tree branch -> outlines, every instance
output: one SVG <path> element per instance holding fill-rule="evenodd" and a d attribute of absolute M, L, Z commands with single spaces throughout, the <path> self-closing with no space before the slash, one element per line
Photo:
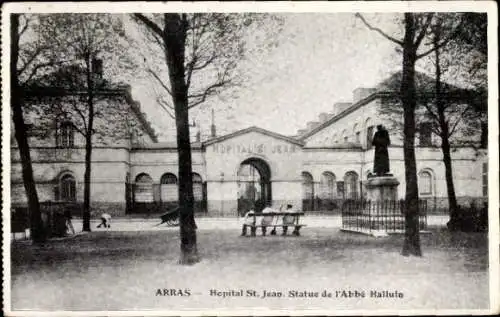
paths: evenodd
<path fill-rule="evenodd" d="M 390 36 L 383 31 L 379 28 L 374 27 L 368 23 L 360 13 L 356 13 L 355 16 L 359 18 L 370 30 L 375 31 L 387 39 L 401 46 L 403 46 L 403 42 L 402 41 Z"/>
<path fill-rule="evenodd" d="M 134 13 L 133 16 L 136 20 L 140 21 L 151 30 L 162 38 L 163 38 L 163 32 L 161 28 L 155 23 L 144 15 L 140 13 Z"/>
<path fill-rule="evenodd" d="M 149 68 L 146 70 L 159 82 L 163 89 L 165 89 L 170 96 L 172 96 L 171 90 L 170 89 L 159 77 L 154 71 Z"/>
<path fill-rule="evenodd" d="M 175 115 L 171 114 L 171 109 L 168 108 L 172 108 L 166 101 L 160 98 L 157 98 L 157 101 L 159 105 L 163 108 L 172 119 L 175 119 Z"/>
<path fill-rule="evenodd" d="M 454 133 L 459 123 L 462 119 L 464 115 L 469 109 L 470 108 L 468 104 L 463 111 L 456 117 L 458 117 L 456 121 L 453 125 L 451 129 L 450 128 L 449 136 L 452 136 Z"/>
<path fill-rule="evenodd" d="M 433 13 L 429 13 L 426 15 L 426 19 L 425 23 L 422 26 L 420 32 L 417 36 L 415 43 L 415 47 L 419 47 L 421 42 L 425 36 L 427 32 L 427 30 L 432 20 L 434 14 Z"/>
<path fill-rule="evenodd" d="M 216 90 L 216 89 L 224 86 L 230 82 L 226 80 L 221 80 L 211 85 L 205 89 L 203 93 L 191 95 L 188 96 L 188 100 L 190 98 L 198 98 L 198 100 L 190 104 L 189 103 L 188 109 L 190 109 L 204 102 L 205 102 L 206 98 L 213 94 Z"/>

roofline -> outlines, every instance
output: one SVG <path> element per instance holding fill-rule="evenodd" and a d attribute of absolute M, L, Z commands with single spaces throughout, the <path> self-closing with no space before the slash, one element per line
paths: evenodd
<path fill-rule="evenodd" d="M 126 101 L 131 107 L 146 132 L 155 143 L 158 142 L 158 138 L 154 130 L 149 122 L 146 118 L 144 113 L 140 111 L 140 103 L 132 98 L 131 89 L 131 85 L 120 85 L 119 87 L 113 88 L 100 89 L 95 91 L 95 95 L 108 96 L 124 96 Z M 68 89 L 57 87 L 27 87 L 22 90 L 29 96 L 43 96 L 47 97 L 81 95 L 87 95 L 87 91 L 81 90 L 73 91 Z"/>
<path fill-rule="evenodd" d="M 305 143 L 303 141 L 276 133 L 256 126 L 253 126 L 240 130 L 221 136 L 203 142 L 203 146 L 206 146 L 215 143 L 221 142 L 228 139 L 250 132 L 257 132 L 276 138 L 298 145 L 302 147 Z"/>
<path fill-rule="evenodd" d="M 391 96 L 394 93 L 390 92 L 382 91 L 380 92 L 376 92 L 360 100 L 354 104 L 350 107 L 344 110 L 340 113 L 325 121 L 320 124 L 311 130 L 302 135 L 299 139 L 300 141 L 304 142 L 304 140 L 320 131 L 321 130 L 356 110 L 374 100 L 378 98 Z"/>

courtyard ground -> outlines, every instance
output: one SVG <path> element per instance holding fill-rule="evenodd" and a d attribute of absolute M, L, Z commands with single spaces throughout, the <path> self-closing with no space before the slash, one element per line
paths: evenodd
<path fill-rule="evenodd" d="M 487 235 L 475 233 L 449 233 L 438 226 L 431 228 L 431 234 L 421 235 L 424 257 L 401 257 L 402 235 L 377 238 L 340 231 L 338 227 L 326 227 L 324 220 L 305 228 L 301 237 L 286 236 L 241 237 L 237 219 L 221 221 L 199 219 L 198 243 L 202 261 L 194 266 L 178 266 L 179 246 L 178 228 L 161 226 L 153 230 L 118 230 L 119 222 L 113 224 L 114 231 L 103 230 L 51 242 L 42 247 L 16 241 L 11 248 L 11 301 L 13 310 L 95 310 L 102 311 L 131 310 L 194 310 L 253 309 L 265 308 L 279 310 L 293 309 L 308 310 L 318 309 L 329 310 L 371 309 L 393 310 L 430 309 L 487 309 L 489 300 L 488 287 L 488 274 Z M 402 298 L 370 298 L 371 291 L 385 291 L 402 293 Z M 246 294 L 255 291 L 257 296 L 211 296 L 215 292 L 228 292 L 232 290 L 237 294 L 241 290 Z M 163 289 L 172 289 L 189 290 L 190 296 L 165 296 Z M 317 293 L 319 297 L 289 297 L 289 290 L 302 292 Z M 127 221 L 134 227 L 152 228 L 154 222 Z M 282 297 L 260 297 L 264 291 L 283 293 Z M 331 298 L 321 296 L 323 291 L 333 294 Z M 349 292 L 366 295 L 348 297 Z"/>

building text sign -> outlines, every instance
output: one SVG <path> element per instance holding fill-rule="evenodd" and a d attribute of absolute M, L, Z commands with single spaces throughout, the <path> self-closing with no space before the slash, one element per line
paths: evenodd
<path fill-rule="evenodd" d="M 214 144 L 212 149 L 213 153 L 222 154 L 228 154 L 233 155 L 254 153 L 257 154 L 288 154 L 298 152 L 300 149 L 300 147 L 292 144 L 283 144 L 271 145 L 262 143 L 248 144 Z"/>

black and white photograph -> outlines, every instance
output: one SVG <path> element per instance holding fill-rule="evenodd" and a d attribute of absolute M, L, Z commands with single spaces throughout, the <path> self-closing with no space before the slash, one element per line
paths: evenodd
<path fill-rule="evenodd" d="M 498 81 L 497 5 L 494 1 L 342 2 L 312 2 L 166 2 L 87 2 L 7 3 L 2 5 L 2 149 L 3 314 L 7 316 L 322 315 L 494 315 L 500 312 L 499 244 Z"/>

